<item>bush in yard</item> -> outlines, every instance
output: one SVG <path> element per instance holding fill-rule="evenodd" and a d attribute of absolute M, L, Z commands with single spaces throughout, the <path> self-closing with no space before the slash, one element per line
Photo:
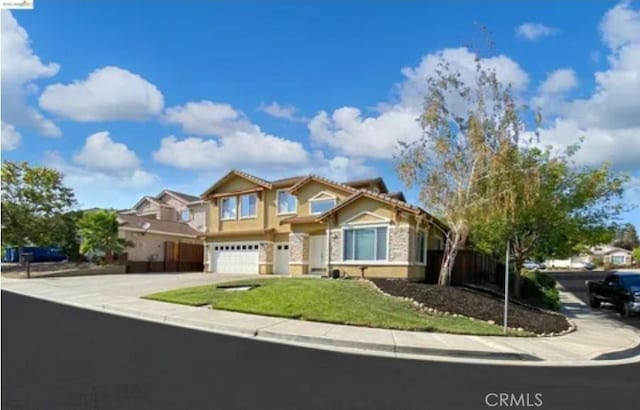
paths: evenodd
<path fill-rule="evenodd" d="M 595 266 L 600 267 L 604 266 L 604 257 L 600 255 L 597 255 L 592 257 L 592 262 Z"/>
<path fill-rule="evenodd" d="M 636 266 L 640 264 L 640 247 L 636 247 L 632 252 L 632 257 L 634 266 Z"/>
<path fill-rule="evenodd" d="M 552 277 L 545 273 L 541 272 L 528 272 L 523 274 L 522 289 L 522 298 L 526 301 L 543 308 L 559 311 L 560 307 L 559 292 L 556 287 L 556 281 Z"/>

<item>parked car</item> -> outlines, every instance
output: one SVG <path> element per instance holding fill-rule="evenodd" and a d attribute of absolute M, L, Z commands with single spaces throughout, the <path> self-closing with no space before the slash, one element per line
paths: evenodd
<path fill-rule="evenodd" d="M 541 269 L 540 264 L 530 261 L 526 261 L 523 265 L 523 267 L 529 270 L 537 270 Z"/>
<path fill-rule="evenodd" d="M 590 271 L 595 269 L 596 267 L 593 263 L 589 262 L 573 262 L 570 264 L 570 268 L 573 269 L 582 270 L 586 270 Z"/>
<path fill-rule="evenodd" d="M 603 281 L 587 281 L 587 285 L 589 293 L 589 298 L 591 307 L 596 308 L 600 307 L 601 303 L 605 302 L 613 304 L 618 310 L 622 316 L 627 317 L 635 313 L 640 312 L 640 273 L 626 272 L 616 272 L 606 276 Z"/>

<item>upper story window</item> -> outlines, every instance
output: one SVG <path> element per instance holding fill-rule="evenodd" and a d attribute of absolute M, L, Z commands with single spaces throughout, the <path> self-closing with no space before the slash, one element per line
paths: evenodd
<path fill-rule="evenodd" d="M 296 213 L 297 209 L 297 200 L 295 196 L 285 190 L 277 191 L 277 214 L 289 214 Z"/>
<path fill-rule="evenodd" d="M 221 205 L 220 209 L 221 215 L 221 220 L 229 220 L 236 219 L 237 215 L 237 197 L 226 197 L 221 199 Z"/>
<path fill-rule="evenodd" d="M 310 200 L 310 214 L 316 214 L 325 212 L 336 206 L 336 198 L 331 198 L 329 199 L 320 199 Z"/>
<path fill-rule="evenodd" d="M 388 260 L 387 252 L 388 244 L 387 226 L 382 227 L 372 227 L 352 228 L 344 229 L 343 246 L 343 259 L 346 261 L 363 261 Z"/>
<path fill-rule="evenodd" d="M 257 194 L 247 194 L 240 196 L 240 218 L 255 218 L 257 214 Z"/>
<path fill-rule="evenodd" d="M 180 220 L 183 222 L 189 222 L 191 217 L 190 211 L 187 209 L 185 209 L 180 212 Z"/>
<path fill-rule="evenodd" d="M 416 261 L 419 263 L 426 263 L 426 235 L 424 231 L 418 231 L 416 235 Z"/>

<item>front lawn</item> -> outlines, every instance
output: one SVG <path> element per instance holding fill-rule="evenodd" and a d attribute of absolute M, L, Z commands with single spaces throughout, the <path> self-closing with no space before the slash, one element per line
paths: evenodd
<path fill-rule="evenodd" d="M 419 310 L 409 302 L 386 296 L 376 291 L 370 283 L 356 280 L 332 280 L 305 278 L 261 278 L 180 289 L 148 295 L 147 299 L 197 306 L 210 305 L 215 309 L 323 322 L 391 329 L 412 330 L 481 335 L 502 335 L 502 327 L 481 321 L 473 320 L 465 317 L 433 316 Z M 227 286 L 237 284 L 256 284 L 261 285 L 248 291 L 226 291 L 215 286 Z M 516 335 L 530 335 L 523 331 Z"/>

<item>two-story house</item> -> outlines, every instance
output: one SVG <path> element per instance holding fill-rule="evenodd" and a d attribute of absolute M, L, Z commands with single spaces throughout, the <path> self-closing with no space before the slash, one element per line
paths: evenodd
<path fill-rule="evenodd" d="M 143 196 L 131 209 L 118 211 L 119 235 L 136 245 L 127 249 L 128 261 L 161 261 L 165 260 L 164 249 L 164 243 L 168 241 L 190 243 L 202 243 L 200 236 L 207 231 L 208 212 L 209 204 L 199 197 L 165 189 L 156 196 Z"/>
<path fill-rule="evenodd" d="M 270 181 L 233 169 L 201 195 L 210 205 L 208 229 L 205 235 L 205 271 L 231 273 L 290 274 L 322 274 L 335 269 L 352 276 L 359 276 L 364 268 L 366 277 L 393 277 L 419 280 L 424 279 L 428 248 L 436 249 L 442 246 L 442 225 L 425 211 L 406 202 L 402 193 L 389 193 L 383 180 L 379 178 L 340 183 L 315 175 L 294 177 Z"/>

